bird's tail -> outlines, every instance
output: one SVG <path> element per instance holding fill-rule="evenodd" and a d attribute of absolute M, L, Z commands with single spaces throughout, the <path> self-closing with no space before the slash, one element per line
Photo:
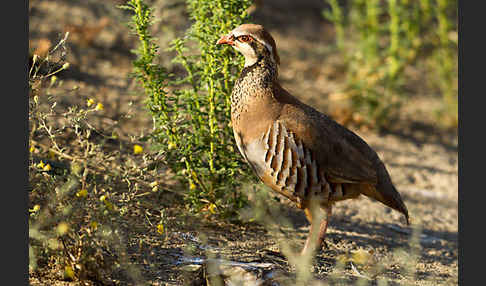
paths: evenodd
<path fill-rule="evenodd" d="M 381 202 L 387 206 L 400 212 L 405 216 L 408 225 L 410 224 L 408 210 L 401 197 L 401 196 L 394 186 L 388 173 L 385 167 L 382 162 L 379 162 L 380 166 L 377 167 L 378 182 L 376 186 L 368 185 L 368 187 L 363 189 L 362 193 L 367 196 L 375 199 Z"/>

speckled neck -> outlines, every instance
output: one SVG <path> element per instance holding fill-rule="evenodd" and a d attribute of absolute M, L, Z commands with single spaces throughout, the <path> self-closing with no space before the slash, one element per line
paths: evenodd
<path fill-rule="evenodd" d="M 256 63 L 243 69 L 232 91 L 231 100 L 232 120 L 238 119 L 239 115 L 246 110 L 248 103 L 253 100 L 267 96 L 271 96 L 273 93 L 273 84 L 277 79 L 278 73 L 277 64 L 268 57 L 261 56 Z"/>

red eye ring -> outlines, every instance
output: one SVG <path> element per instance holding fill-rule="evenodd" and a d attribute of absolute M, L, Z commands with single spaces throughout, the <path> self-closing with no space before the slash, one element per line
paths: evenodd
<path fill-rule="evenodd" d="M 252 38 L 250 36 L 246 35 L 242 35 L 242 36 L 237 37 L 237 40 L 241 42 L 249 42 Z"/>

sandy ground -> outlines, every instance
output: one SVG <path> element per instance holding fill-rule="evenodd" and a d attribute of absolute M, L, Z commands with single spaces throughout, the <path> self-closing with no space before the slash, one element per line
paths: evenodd
<path fill-rule="evenodd" d="M 403 121 L 395 127 L 379 134 L 375 131 L 356 130 L 378 153 L 386 165 L 409 210 L 412 226 L 421 226 L 420 246 L 418 260 L 412 267 L 416 276 L 405 275 L 396 261 L 385 262 L 401 249 L 408 249 L 412 228 L 406 226 L 399 214 L 365 198 L 340 203 L 336 205 L 326 240 L 327 246 L 317 256 L 312 272 L 317 279 L 326 279 L 340 255 L 363 249 L 385 265 L 385 271 L 377 277 L 385 277 L 392 286 L 411 282 L 415 285 L 453 285 L 458 283 L 458 174 L 457 131 L 444 130 L 434 125 L 430 110 L 437 105 L 437 95 L 421 94 L 410 97 L 403 111 Z M 129 16 L 114 6 L 122 1 L 38 1 L 30 1 L 30 40 L 32 49 L 42 52 L 42 42 L 55 43 L 66 30 L 70 30 L 68 61 L 72 66 L 62 77 L 64 84 L 58 92 L 60 104 L 80 103 L 91 97 L 104 103 L 107 117 L 120 122 L 113 127 L 122 138 L 147 133 L 150 128 L 150 119 L 143 106 L 143 98 L 129 75 L 133 55 L 129 52 L 134 46 L 134 40 L 122 23 Z M 151 285 L 179 285 L 195 274 L 183 266 L 198 264 L 188 258 L 215 255 L 229 260 L 243 262 L 271 263 L 273 268 L 292 273 L 292 266 L 278 254 L 283 235 L 298 247 L 302 246 L 309 228 L 304 215 L 284 199 L 277 197 L 278 203 L 273 199 L 268 200 L 274 215 L 288 219 L 288 225 L 278 220 L 281 232 L 258 223 L 229 223 L 211 219 L 199 220 L 183 214 L 184 210 L 176 207 L 167 208 L 168 234 L 164 239 L 146 230 L 147 226 L 125 228 L 129 236 L 128 249 L 134 263 L 139 266 L 145 280 Z M 304 101 L 323 111 L 332 113 L 334 102 L 328 98 L 339 87 L 341 76 L 337 65 L 338 59 L 328 47 L 333 36 L 332 27 L 321 18 L 320 11 L 324 8 L 323 1 L 288 1 L 263 1 L 263 6 L 254 11 L 255 22 L 265 24 L 275 37 L 282 61 L 280 75 L 282 83 Z M 181 16 L 183 5 L 170 5 L 181 1 L 156 1 L 156 13 L 163 18 L 155 33 L 161 34 L 160 44 L 164 46 L 175 33 L 168 30 L 182 31 L 188 24 Z M 31 285 L 72 285 L 68 282 L 45 280 L 40 276 L 31 276 Z M 343 282 L 356 280 L 356 273 L 348 266 L 343 271 Z M 129 119 L 120 119 L 118 115 L 128 113 L 134 115 Z M 93 27 L 92 35 L 86 32 L 86 27 Z M 120 278 L 121 286 L 131 284 Z M 98 123 L 101 129 L 106 122 L 100 119 Z M 364 276 L 368 273 L 366 268 L 360 268 Z M 70 92 L 74 86 L 78 87 L 77 92 Z M 192 248 L 191 256 L 187 255 L 188 248 Z"/>

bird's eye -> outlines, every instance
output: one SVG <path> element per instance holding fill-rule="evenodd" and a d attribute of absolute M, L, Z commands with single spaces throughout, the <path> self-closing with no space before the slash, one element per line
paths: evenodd
<path fill-rule="evenodd" d="M 249 42 L 251 39 L 251 37 L 247 35 L 242 35 L 241 37 L 240 35 L 237 39 L 241 42 Z"/>

